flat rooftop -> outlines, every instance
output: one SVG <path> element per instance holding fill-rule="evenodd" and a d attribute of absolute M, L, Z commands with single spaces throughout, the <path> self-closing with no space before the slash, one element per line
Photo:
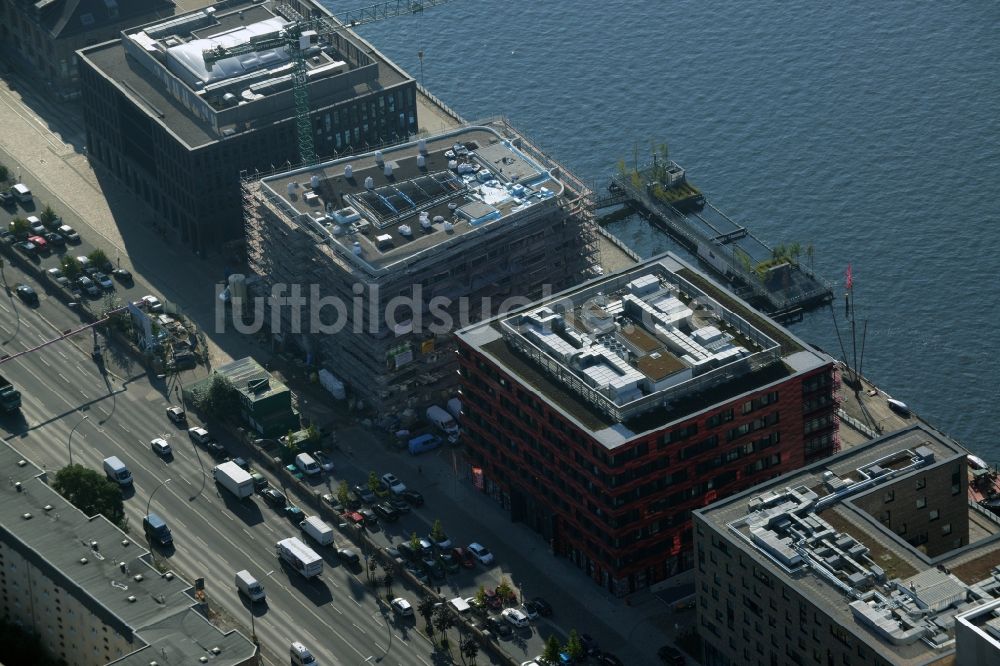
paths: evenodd
<path fill-rule="evenodd" d="M 29 561 L 58 587 L 76 598 L 81 604 L 125 636 L 140 635 L 147 628 L 155 634 L 163 627 L 183 627 L 180 633 L 165 638 L 164 643 L 188 644 L 183 632 L 198 630 L 204 637 L 218 639 L 184 649 L 184 659 L 166 661 L 156 652 L 160 664 L 190 663 L 202 656 L 219 661 L 208 651 L 217 644 L 228 647 L 221 664 L 237 664 L 254 654 L 254 645 L 238 633 L 224 636 L 192 610 L 191 585 L 172 573 L 161 574 L 148 563 L 149 551 L 100 515 L 89 518 L 68 502 L 46 483 L 46 474 L 5 441 L 0 444 L 0 469 L 9 480 L 0 489 L 0 542 Z"/>
<path fill-rule="evenodd" d="M 80 58 L 89 61 L 142 110 L 192 148 L 295 115 L 292 94 L 293 59 L 280 32 L 292 26 L 297 17 L 276 3 L 246 2 L 222 3 L 128 29 L 117 39 L 79 50 Z M 303 36 L 300 46 L 305 57 L 311 108 L 318 109 L 410 80 L 405 73 L 378 53 L 373 47 L 339 23 L 322 5 L 312 4 L 313 12 L 332 34 Z M 261 44 L 259 49 L 250 48 L 251 43 Z"/>
<path fill-rule="evenodd" d="M 400 262 L 410 260 L 425 252 L 488 232 L 521 218 L 525 212 L 558 205 L 565 186 L 558 178 L 490 127 L 466 127 L 440 135 L 263 178 L 260 185 L 288 219 L 305 226 L 349 259 L 369 270 L 387 269 Z"/>
<path fill-rule="evenodd" d="M 1000 570 L 981 581 L 962 580 L 961 565 L 991 556 L 994 566 L 1000 561 L 1000 535 L 994 535 L 932 559 L 883 526 L 852 499 L 935 466 L 966 462 L 967 450 L 937 432 L 918 424 L 849 450 L 696 511 L 696 516 L 712 525 L 772 576 L 779 576 L 861 640 L 880 652 L 893 655 L 893 663 L 923 664 L 953 648 L 955 616 L 978 606 L 980 601 L 1000 595 Z"/>
<path fill-rule="evenodd" d="M 818 368 L 832 360 L 794 339 L 791 334 L 714 285 L 702 274 L 670 253 L 615 274 L 601 278 L 460 331 L 459 337 L 485 354 L 512 375 L 517 376 L 610 447 L 644 431 L 657 428 L 796 373 Z"/>

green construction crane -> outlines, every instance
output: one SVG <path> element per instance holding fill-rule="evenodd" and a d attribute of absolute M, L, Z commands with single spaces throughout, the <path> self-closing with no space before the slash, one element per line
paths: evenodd
<path fill-rule="evenodd" d="M 399 0 L 391 0 L 335 16 L 333 20 L 329 17 L 318 17 L 304 18 L 288 4 L 278 4 L 277 11 L 290 21 L 279 31 L 252 37 L 249 42 L 231 47 L 218 46 L 204 50 L 202 54 L 206 66 L 211 68 L 214 63 L 225 58 L 284 47 L 289 53 L 293 62 L 292 76 L 300 159 L 305 165 L 314 164 L 316 158 L 310 114 L 306 60 L 306 50 L 327 36 L 359 26 L 399 16 L 417 13 L 427 8 L 447 3 L 452 0 L 423 0 L 419 2 Z"/>

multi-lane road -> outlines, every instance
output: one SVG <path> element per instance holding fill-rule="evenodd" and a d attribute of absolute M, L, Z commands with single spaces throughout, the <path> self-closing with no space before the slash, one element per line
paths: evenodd
<path fill-rule="evenodd" d="M 23 394 L 22 412 L 0 422 L 10 442 L 39 465 L 54 473 L 70 460 L 100 471 L 102 458 L 117 454 L 134 474 L 134 491 L 126 492 L 126 512 L 133 537 L 142 539 L 142 521 L 147 505 L 166 519 L 175 535 L 175 549 L 157 554 L 164 564 L 190 578 L 204 577 L 210 606 L 225 613 L 241 625 L 251 625 L 249 603 L 237 595 L 233 583 L 234 572 L 247 567 L 264 582 L 268 603 L 256 603 L 254 629 L 264 648 L 265 662 L 284 663 L 289 641 L 301 640 L 312 647 L 323 663 L 359 664 L 386 653 L 392 632 L 392 648 L 382 663 L 409 665 L 431 664 L 429 643 L 408 624 L 383 613 L 360 571 L 353 572 L 338 564 L 331 551 L 324 553 L 327 565 L 319 581 L 305 582 L 296 572 L 282 567 L 273 552 L 276 540 L 300 533 L 297 526 L 259 500 L 248 503 L 232 502 L 211 480 L 212 459 L 166 418 L 168 383 L 148 375 L 136 364 L 124 368 L 107 352 L 109 373 L 103 374 L 90 355 L 92 337 L 85 333 L 77 343 L 61 341 L 3 363 L 0 370 Z M 0 334 L 5 352 L 11 354 L 37 346 L 80 322 L 67 307 L 44 294 L 38 307 L 30 307 L 0 291 Z M 174 449 L 172 459 L 161 458 L 151 450 L 150 439 L 164 436 Z M 27 281 L 6 268 L 8 281 Z"/>

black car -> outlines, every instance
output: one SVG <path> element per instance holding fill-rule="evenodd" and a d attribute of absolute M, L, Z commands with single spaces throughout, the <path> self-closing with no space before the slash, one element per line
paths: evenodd
<path fill-rule="evenodd" d="M 411 510 L 410 504 L 406 500 L 396 497 L 392 497 L 386 501 L 387 503 L 400 514 L 405 513 L 409 513 Z"/>
<path fill-rule="evenodd" d="M 400 497 L 414 506 L 419 507 L 424 505 L 424 498 L 420 492 L 410 489 L 406 489 L 398 495 Z"/>
<path fill-rule="evenodd" d="M 596 657 L 596 663 L 602 666 L 624 666 L 622 660 L 612 653 L 604 652 Z"/>
<path fill-rule="evenodd" d="M 486 628 L 491 632 L 503 638 L 510 637 L 513 633 L 513 628 L 508 622 L 502 621 L 496 617 L 491 616 L 486 619 Z"/>
<path fill-rule="evenodd" d="M 349 548 L 339 548 L 337 551 L 337 555 L 342 563 L 356 567 L 360 565 L 360 558 L 356 551 Z"/>
<path fill-rule="evenodd" d="M 30 256 L 33 256 L 37 254 L 37 246 L 29 241 L 20 241 L 15 244 L 15 247 L 22 252 Z"/>
<path fill-rule="evenodd" d="M 600 653 L 600 650 L 596 640 L 587 633 L 584 633 L 580 635 L 581 642 L 587 654 L 592 656 Z"/>
<path fill-rule="evenodd" d="M 682 653 L 677 649 L 671 646 L 664 645 L 659 648 L 657 653 L 662 663 L 663 663 L 669 666 L 683 666 L 686 664 L 686 660 Z"/>
<path fill-rule="evenodd" d="M 374 511 L 368 508 L 362 508 L 357 511 L 364 519 L 364 525 L 370 529 L 375 529 L 378 524 L 378 518 Z"/>
<path fill-rule="evenodd" d="M 418 561 L 423 556 L 419 547 L 415 548 L 410 541 L 405 541 L 398 544 L 397 548 L 401 557 L 406 560 L 412 562 Z"/>
<path fill-rule="evenodd" d="M 37 305 L 39 301 L 38 296 L 32 287 L 24 284 L 17 284 L 15 290 L 19 298 L 26 303 L 32 305 Z"/>
<path fill-rule="evenodd" d="M 111 272 L 114 278 L 123 283 L 129 284 L 133 282 L 133 277 L 131 273 L 126 269 L 122 268 L 117 268 Z"/>
<path fill-rule="evenodd" d="M 11 192 L 7 191 L 0 191 L 0 205 L 5 206 L 16 206 L 16 200 L 14 196 Z"/>
<path fill-rule="evenodd" d="M 544 617 L 549 617 L 553 615 L 553 610 L 551 605 L 544 599 L 540 597 L 535 597 L 528 602 L 533 606 L 535 611 L 540 615 Z"/>
<path fill-rule="evenodd" d="M 250 472 L 251 467 L 249 462 L 245 459 L 241 457 L 237 457 L 235 458 L 227 459 L 227 461 L 231 461 L 235 463 L 239 467 L 245 471 Z"/>
<path fill-rule="evenodd" d="M 228 456 L 228 452 L 223 445 L 214 440 L 210 440 L 203 445 L 209 453 L 216 459 L 223 459 Z"/>
<path fill-rule="evenodd" d="M 399 513 L 390 505 L 386 502 L 381 502 L 374 505 L 373 509 L 379 518 L 387 522 L 396 522 L 399 518 Z"/>
<path fill-rule="evenodd" d="M 378 497 L 376 495 L 370 488 L 365 485 L 357 484 L 352 489 L 357 496 L 366 504 L 374 504 L 378 501 Z"/>
<path fill-rule="evenodd" d="M 287 505 L 287 498 L 279 491 L 271 486 L 262 490 L 260 494 L 268 504 L 275 508 L 282 509 Z"/>
<path fill-rule="evenodd" d="M 50 232 L 44 235 L 45 240 L 51 245 L 56 246 L 64 246 L 66 242 L 64 237 L 56 233 Z"/>

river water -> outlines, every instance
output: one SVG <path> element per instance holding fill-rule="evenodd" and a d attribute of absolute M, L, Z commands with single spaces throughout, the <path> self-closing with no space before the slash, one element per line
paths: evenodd
<path fill-rule="evenodd" d="M 1000 38 L 1000 4 L 986 1 L 897 3 L 786 1 L 635 2 L 580 0 L 460 0 L 414 15 L 361 27 L 359 32 L 468 120 L 501 113 L 585 181 L 602 181 L 620 161 L 647 158 L 651 144 L 668 143 L 670 154 L 715 205 L 770 244 L 795 243 L 814 246 L 814 269 L 842 291 L 846 266 L 852 266 L 858 328 L 867 320 L 862 371 L 881 387 L 990 462 L 1000 462 L 1000 440 L 992 434 L 992 409 L 1000 392 L 1000 277 Z M 672 248 L 671 242 L 639 219 L 628 219 L 610 228 L 644 257 Z M 824 309 L 789 327 L 798 335 L 841 357 L 830 309 Z M 361 3 L 336 4 L 335 13 Z"/>

